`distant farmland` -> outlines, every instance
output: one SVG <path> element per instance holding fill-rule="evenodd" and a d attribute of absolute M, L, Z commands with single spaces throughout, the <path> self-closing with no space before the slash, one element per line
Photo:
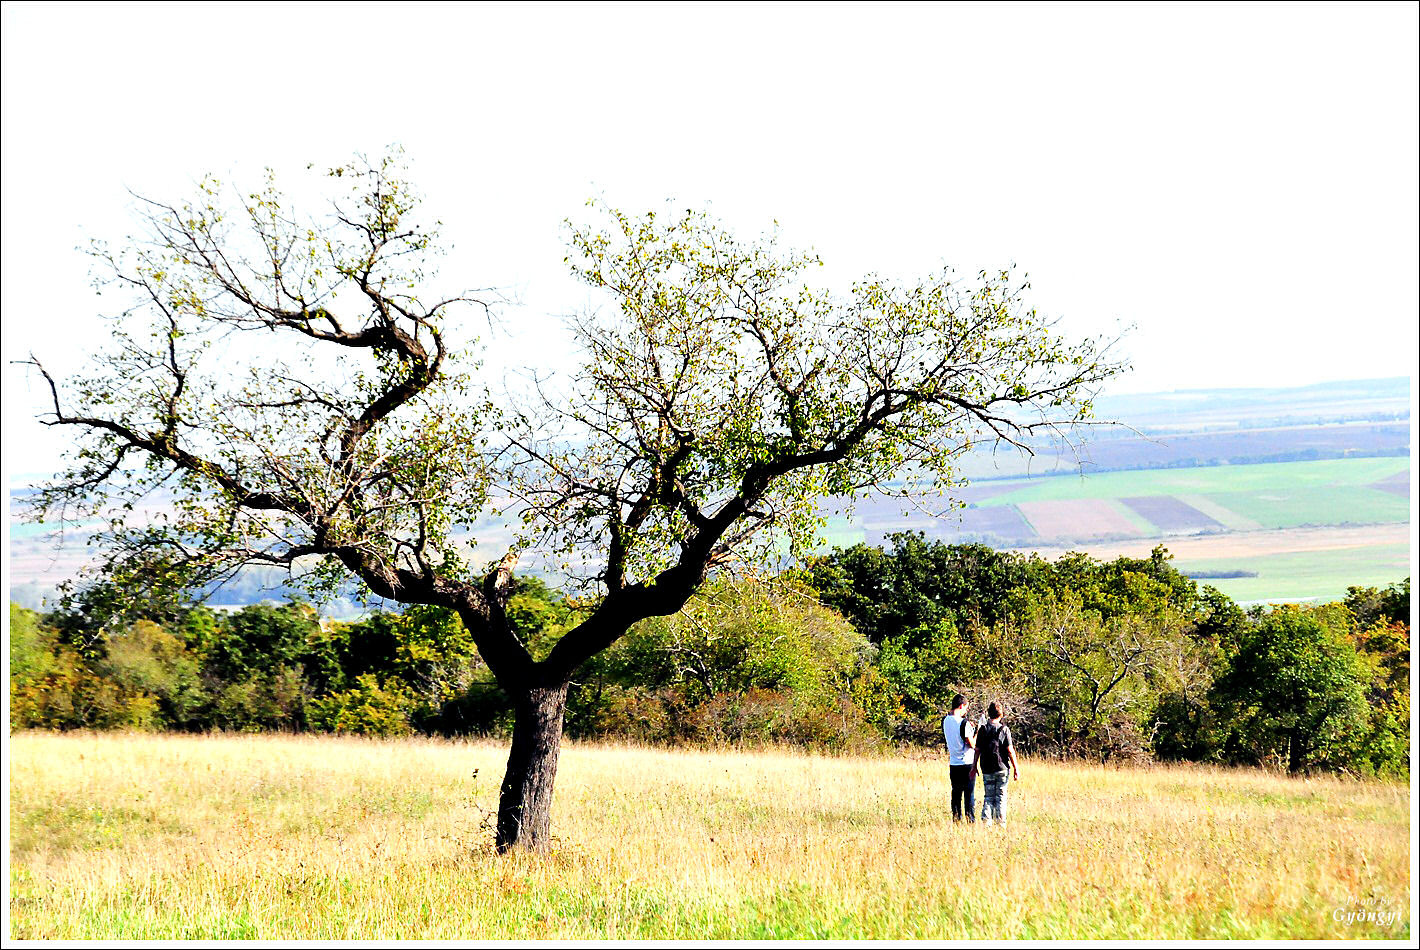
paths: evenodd
<path fill-rule="evenodd" d="M 1071 550 L 1145 555 L 1157 543 L 1176 551 L 1179 567 L 1215 575 L 1242 572 L 1257 576 L 1208 579 L 1224 592 L 1247 601 L 1341 596 L 1349 584 L 1383 585 L 1406 576 L 1409 566 L 1410 431 L 1408 378 L 1327 383 L 1295 388 L 1211 390 L 1104 397 L 1096 400 L 1097 417 L 1125 424 L 1084 429 L 1076 446 L 1041 442 L 1034 457 L 1013 450 L 973 452 L 960 460 L 959 472 L 972 482 L 948 498 L 919 503 L 880 496 L 860 500 L 849 518 L 829 498 L 821 506 L 828 522 L 820 536 L 824 545 L 881 544 L 892 532 L 915 530 L 948 542 L 973 541 L 1052 556 Z M 91 558 L 81 530 L 70 530 L 64 548 L 56 548 L 54 526 L 11 523 L 11 598 L 32 607 Z M 282 577 L 251 571 L 223 591 L 218 602 L 233 605 L 291 594 Z M 501 553 L 512 539 L 509 525 L 491 516 L 466 529 L 474 562 Z M 530 552 L 521 568 L 558 582 L 558 567 Z M 954 500 L 962 504 L 939 518 L 920 509 L 945 508 Z M 151 518 L 155 510 L 143 510 L 133 517 Z"/>
<path fill-rule="evenodd" d="M 871 543 L 889 531 L 908 529 L 997 543 L 1051 542 L 1092 537 L 1127 538 L 1331 525 L 1408 523 L 1408 493 L 1397 492 L 1396 485 L 1409 486 L 1409 457 L 1332 460 L 1047 476 L 976 483 L 957 492 L 968 507 L 938 518 L 907 508 L 900 499 L 875 498 L 856 505 L 851 521 Z M 844 520 L 833 528 L 847 531 L 850 522 Z"/>
<path fill-rule="evenodd" d="M 1037 475 L 1056 471 L 1103 471 L 1246 464 L 1275 461 L 1303 461 L 1353 457 L 1359 455 L 1375 457 L 1409 455 L 1409 421 L 1379 423 L 1344 423 L 1246 428 L 1200 433 L 1162 433 L 1138 437 L 1095 438 L 1086 442 L 1077 453 L 1053 453 L 1033 462 L 1029 470 Z M 978 477 L 992 473 L 975 467 L 974 472 Z M 1009 466 L 1000 474 L 1014 474 Z"/>
<path fill-rule="evenodd" d="M 828 544 L 881 543 L 892 532 L 915 529 L 947 542 L 975 541 L 1054 556 L 1073 549 L 1098 554 L 1144 556 L 1158 543 L 1175 551 L 1180 569 L 1211 573 L 1246 572 L 1256 577 L 1210 578 L 1206 582 L 1244 601 L 1340 597 L 1351 584 L 1382 586 L 1402 579 L 1409 571 L 1409 457 L 1345 459 L 1048 476 L 979 482 L 959 492 L 968 507 L 936 519 L 916 511 L 903 515 L 901 500 L 877 499 L 858 506 L 851 518 L 830 518 Z"/>

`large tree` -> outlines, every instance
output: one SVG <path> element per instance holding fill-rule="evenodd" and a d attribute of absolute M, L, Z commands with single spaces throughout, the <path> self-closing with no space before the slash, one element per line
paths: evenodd
<path fill-rule="evenodd" d="M 773 237 L 741 241 L 701 212 L 632 216 L 601 207 L 600 226 L 570 227 L 570 268 L 604 298 L 605 306 L 570 323 L 583 363 L 570 379 L 540 381 L 532 396 L 501 396 L 475 384 L 459 345 L 490 301 L 473 293 L 434 293 L 437 236 L 418 219 L 418 201 L 395 159 L 332 168 L 337 197 L 323 218 L 296 215 L 273 183 L 246 195 L 205 180 L 194 201 L 140 205 L 145 232 L 116 252 L 96 249 L 126 304 L 113 324 L 114 341 L 88 375 L 60 383 L 36 361 L 52 392 L 46 423 L 74 431 L 73 465 L 40 493 L 37 517 L 87 518 L 117 510 L 105 555 L 107 582 L 148 596 L 199 587 L 244 565 L 286 565 L 333 585 L 353 578 L 378 597 L 455 610 L 517 712 L 495 834 L 499 848 L 545 848 L 568 684 L 580 666 L 644 618 L 677 612 L 718 565 L 798 554 L 812 536 L 823 496 L 851 497 L 909 475 L 950 487 L 953 458 L 981 439 L 1023 444 L 1033 432 L 1079 423 L 1098 384 L 1121 369 L 1094 340 L 1068 344 L 1024 300 L 1025 283 L 1008 270 L 959 282 L 947 271 L 904 286 L 870 276 L 835 296 L 804 280 L 816 257 L 780 249 Z M 536 551 L 591 588 L 593 610 L 540 656 L 520 640 L 506 610 L 519 558 Z M 491 508 L 523 525 L 515 544 L 478 566 L 463 531 Z M 172 506 L 144 519 L 125 517 L 132 505 L 159 487 L 171 493 Z"/>

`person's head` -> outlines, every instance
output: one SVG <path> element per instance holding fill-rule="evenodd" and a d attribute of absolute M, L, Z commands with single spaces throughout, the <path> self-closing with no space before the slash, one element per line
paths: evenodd
<path fill-rule="evenodd" d="M 965 710 L 968 704 L 967 699 L 963 694 L 959 693 L 954 695 L 951 705 L 951 710 L 954 714 Z"/>
<path fill-rule="evenodd" d="M 998 702 L 991 702 L 988 707 L 987 712 L 988 718 L 993 721 L 1001 718 L 1003 714 L 1003 710 L 1001 706 Z"/>

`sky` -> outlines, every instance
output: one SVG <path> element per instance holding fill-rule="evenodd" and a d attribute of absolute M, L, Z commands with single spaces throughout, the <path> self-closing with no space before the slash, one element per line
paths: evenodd
<path fill-rule="evenodd" d="M 503 288 L 518 304 L 504 307 L 491 363 L 557 370 L 572 360 L 560 316 L 596 302 L 565 273 L 564 219 L 585 220 L 590 197 L 633 211 L 666 206 L 708 207 L 737 232 L 760 233 L 777 221 L 787 244 L 816 249 L 836 285 L 870 272 L 907 280 L 947 264 L 966 274 L 1011 263 L 1030 274 L 1035 305 L 1071 334 L 1116 336 L 1134 368 L 1111 393 L 1293 384 L 1414 374 L 1417 357 L 1419 75 L 1417 5 L 611 5 L 3 4 L 3 278 L 0 289 L 6 371 L 4 431 L 6 479 L 56 468 L 64 442 L 33 419 L 43 407 L 32 375 L 11 362 L 33 352 L 61 372 L 75 369 L 106 334 L 81 246 L 96 237 L 119 243 L 135 226 L 133 193 L 180 201 L 205 172 L 253 188 L 267 165 L 299 196 L 308 162 L 325 167 L 399 143 L 454 249 L 442 267 L 466 286 Z"/>

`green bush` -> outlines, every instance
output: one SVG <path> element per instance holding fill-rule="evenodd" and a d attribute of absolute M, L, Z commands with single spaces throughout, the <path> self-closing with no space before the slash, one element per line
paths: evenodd
<path fill-rule="evenodd" d="M 198 723 L 208 701 L 201 679 L 199 661 L 185 647 L 182 641 L 152 621 L 138 620 L 122 633 L 109 638 L 104 658 L 96 664 L 101 675 L 124 693 L 146 698 L 142 704 L 145 728 L 190 728 Z"/>
<path fill-rule="evenodd" d="M 381 686 L 374 674 L 363 674 L 356 678 L 354 688 L 323 698 L 314 699 L 310 706 L 309 719 L 314 728 L 330 732 L 385 736 L 407 735 L 412 731 L 409 716 L 414 703 L 409 694 L 399 686 Z"/>

